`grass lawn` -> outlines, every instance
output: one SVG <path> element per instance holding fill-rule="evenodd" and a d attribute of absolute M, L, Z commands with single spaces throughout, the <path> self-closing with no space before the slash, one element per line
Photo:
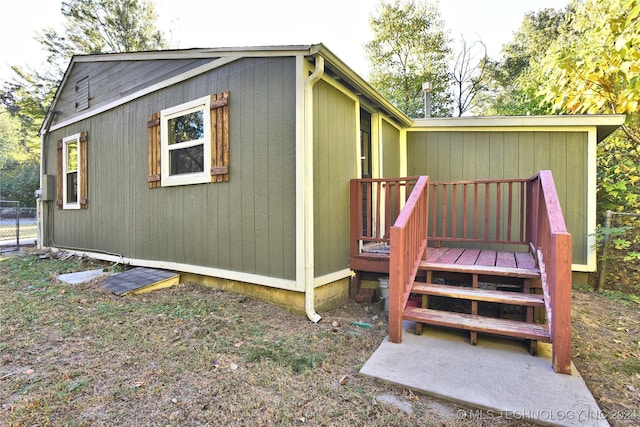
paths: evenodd
<path fill-rule="evenodd" d="M 117 297 L 100 289 L 95 282 L 75 287 L 57 282 L 55 274 L 105 266 L 94 261 L 74 259 L 67 261 L 39 260 L 37 256 L 11 256 L 0 259 L 0 425 L 7 426 L 90 426 L 134 425 L 138 426 L 275 425 L 387 426 L 474 425 L 456 418 L 458 406 L 415 394 L 409 390 L 359 376 L 358 371 L 387 334 L 386 321 L 379 307 L 348 302 L 345 306 L 323 315 L 321 323 L 313 324 L 304 316 L 240 295 L 188 284 L 135 297 Z M 636 353 L 640 348 L 635 334 L 618 368 L 603 365 L 603 358 L 577 367 L 588 371 L 597 396 L 605 409 L 619 410 L 638 402 L 640 367 Z M 607 361 L 613 344 L 579 348 L 576 363 L 597 359 L 599 351 Z M 601 302 L 637 312 L 637 307 L 605 299 Z M 590 318 L 594 301 L 588 301 L 579 317 Z M 613 425 L 635 425 L 640 419 L 611 420 Z M 405 406 L 384 403 L 389 397 Z M 581 340 L 588 330 L 578 329 Z M 616 329 L 620 323 L 600 327 Z M 609 376 L 619 383 L 607 383 Z M 624 331 L 617 339 L 630 334 Z"/>

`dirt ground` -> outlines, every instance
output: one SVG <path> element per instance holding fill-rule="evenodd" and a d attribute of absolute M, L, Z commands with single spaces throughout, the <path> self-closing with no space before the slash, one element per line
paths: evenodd
<path fill-rule="evenodd" d="M 101 426 L 124 425 L 149 426 L 251 425 L 376 426 L 404 426 L 529 425 L 496 419 L 468 419 L 468 409 L 358 375 L 359 370 L 387 334 L 385 315 L 380 305 L 357 304 L 349 300 L 343 307 L 324 314 L 321 323 L 313 324 L 303 316 L 244 296 L 188 284 L 133 297 L 117 297 L 101 289 L 98 282 L 72 286 L 57 282 L 55 274 L 108 266 L 86 260 L 41 260 L 36 256 L 0 257 L 0 426 Z M 638 303 L 609 299 L 595 293 L 576 291 L 573 298 L 574 362 L 613 427 L 640 425 L 640 345 Z"/>
<path fill-rule="evenodd" d="M 573 361 L 599 405 L 613 426 L 640 426 L 640 304 L 632 301 L 618 301 L 609 299 L 600 294 L 592 292 L 574 291 L 572 313 L 573 337 Z"/>

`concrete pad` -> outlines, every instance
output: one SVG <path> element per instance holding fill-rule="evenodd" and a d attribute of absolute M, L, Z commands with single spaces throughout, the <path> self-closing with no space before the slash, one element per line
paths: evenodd
<path fill-rule="evenodd" d="M 540 424 L 567 426 L 610 426 L 574 365 L 572 375 L 557 374 L 552 370 L 550 355 L 533 357 L 527 351 L 523 341 L 495 338 L 479 334 L 477 346 L 471 346 L 466 333 L 444 329 L 426 328 L 422 336 L 415 335 L 415 323 L 405 321 L 402 344 L 389 343 L 388 336 L 361 369 L 360 374 L 395 384 L 483 411 L 458 411 L 457 416 L 460 420 L 468 419 L 479 420 L 503 419 L 518 421 L 529 420 Z"/>
<path fill-rule="evenodd" d="M 58 275 L 57 278 L 61 281 L 73 285 L 85 283 L 95 279 L 102 276 L 110 274 L 101 269 L 92 270 L 72 273 Z"/>

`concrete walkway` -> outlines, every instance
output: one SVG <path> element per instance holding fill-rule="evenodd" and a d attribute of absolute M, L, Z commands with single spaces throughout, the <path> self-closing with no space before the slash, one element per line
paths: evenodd
<path fill-rule="evenodd" d="M 373 377 L 436 397 L 459 403 L 471 409 L 457 413 L 459 418 L 479 421 L 501 419 L 520 421 L 527 420 L 542 424 L 568 426 L 610 426 L 575 367 L 572 375 L 557 374 L 553 371 L 548 346 L 538 343 L 541 355 L 534 357 L 527 352 L 523 342 L 478 335 L 478 346 L 470 345 L 466 333 L 428 327 L 422 336 L 416 336 L 414 322 L 404 322 L 403 344 L 392 344 L 386 338 L 359 372 L 363 375 Z"/>

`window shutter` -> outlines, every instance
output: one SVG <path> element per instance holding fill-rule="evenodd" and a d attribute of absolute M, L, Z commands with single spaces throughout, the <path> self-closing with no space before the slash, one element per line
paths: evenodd
<path fill-rule="evenodd" d="M 62 209 L 63 205 L 63 144 L 63 140 L 59 139 L 57 142 L 57 179 L 56 198 L 56 202 L 58 209 Z"/>
<path fill-rule="evenodd" d="M 229 92 L 226 91 L 222 93 L 211 95 L 211 105 L 210 103 L 211 113 L 211 182 L 225 182 L 229 181 L 229 112 L 228 108 Z"/>
<path fill-rule="evenodd" d="M 80 167 L 79 174 L 80 178 L 79 201 L 81 209 L 88 209 L 88 174 L 87 172 L 88 156 L 87 152 L 88 132 L 83 130 L 80 134 Z"/>
<path fill-rule="evenodd" d="M 160 113 L 158 112 L 150 116 L 147 124 L 148 130 L 148 188 L 156 188 L 161 186 L 161 158 Z"/>

